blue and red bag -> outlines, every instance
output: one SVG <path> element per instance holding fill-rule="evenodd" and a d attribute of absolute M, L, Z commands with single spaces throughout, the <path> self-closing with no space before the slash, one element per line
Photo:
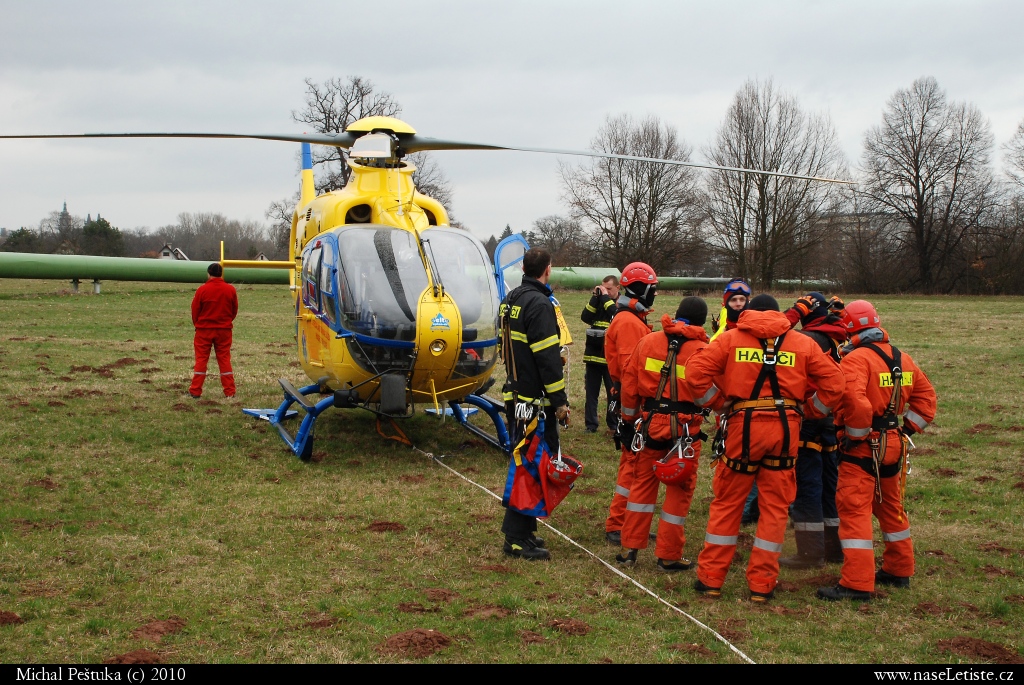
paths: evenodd
<path fill-rule="evenodd" d="M 582 473 L 583 464 L 572 458 L 559 453 L 553 457 L 544 436 L 544 419 L 535 417 L 528 426 L 526 434 L 513 450 L 502 501 L 503 504 L 522 514 L 539 518 L 548 517 L 573 488 L 575 479 Z"/>

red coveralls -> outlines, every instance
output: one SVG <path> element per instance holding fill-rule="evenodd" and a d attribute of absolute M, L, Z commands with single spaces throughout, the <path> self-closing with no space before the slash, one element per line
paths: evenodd
<path fill-rule="evenodd" d="M 760 516 L 747 570 L 748 588 L 755 593 L 770 594 L 777 583 L 779 554 L 782 550 L 789 507 L 795 497 L 795 464 L 802 418 L 796 406 L 805 402 L 804 411 L 808 417 L 823 417 L 839 402 L 846 382 L 838 366 L 809 337 L 792 332 L 777 346 L 775 367 L 788 428 L 788 449 L 782 454 L 786 431 L 774 403 L 770 383 L 766 380 L 754 398 L 762 398 L 758 407 L 746 407 L 763 367 L 762 339 L 770 343 L 791 330 L 789 322 L 783 313 L 773 311 L 743 311 L 736 328 L 725 332 L 687 362 L 687 383 L 697 405 L 727 410 L 725 456 L 716 466 L 705 545 L 698 558 L 698 579 L 708 587 L 722 587 L 737 544 L 744 503 L 755 479 L 758 487 Z M 743 467 L 743 437 L 749 425 L 748 465 Z M 745 472 L 734 470 L 727 463 L 743 468 Z"/>
<path fill-rule="evenodd" d="M 685 338 L 676 355 L 676 401 L 693 403 L 685 381 L 687 360 L 695 353 L 707 346 L 708 337 L 703 327 L 684 324 L 664 314 L 661 321 L 663 330 L 642 339 L 629 359 L 622 376 L 621 401 L 623 421 L 632 421 L 642 414 L 646 423 L 649 419 L 645 447 L 632 457 L 633 478 L 627 503 L 621 537 L 622 547 L 630 549 L 646 549 L 660 484 L 653 471 L 655 461 L 663 458 L 676 441 L 671 438 L 670 414 L 656 413 L 651 417 L 650 407 L 661 380 L 661 371 L 668 355 L 668 334 Z M 660 517 L 655 553 L 657 558 L 667 561 L 681 560 L 685 541 L 684 526 L 696 485 L 697 473 L 695 468 L 692 477 L 682 484 L 666 485 L 666 494 Z M 702 413 L 677 413 L 679 436 L 685 435 L 687 428 L 693 439 L 694 459 L 698 460 L 701 443 L 697 438 L 704 418 Z M 671 399 L 671 390 L 667 383 L 660 396 L 667 400 Z M 673 443 L 666 448 L 655 444 Z"/>
<path fill-rule="evenodd" d="M 203 385 L 207 374 L 207 368 L 211 347 L 214 348 L 220 372 L 220 376 L 225 396 L 234 397 L 236 390 L 230 358 L 233 321 L 237 314 L 238 308 L 237 294 L 235 288 L 219 277 L 210 277 L 207 282 L 197 289 L 191 305 L 193 323 L 196 329 L 194 340 L 195 358 L 194 374 L 189 391 L 192 396 L 201 397 Z"/>
<path fill-rule="evenodd" d="M 632 309 L 620 306 L 605 334 L 605 357 L 607 361 L 609 374 L 615 387 L 621 386 L 623 372 L 629 359 L 640 340 L 651 333 L 652 329 L 641 316 Z M 621 531 L 625 514 L 626 504 L 633 478 L 632 453 L 629 445 L 622 445 L 616 484 L 606 523 L 606 532 Z"/>
<path fill-rule="evenodd" d="M 840 520 L 839 535 L 844 557 L 840 584 L 850 589 L 869 592 L 874 590 L 875 564 L 871 514 L 877 516 L 884 541 L 882 570 L 894 576 L 911 577 L 915 569 L 909 521 L 903 506 L 903 490 L 905 483 L 903 437 L 897 429 L 884 430 L 885 442 L 880 444 L 882 433 L 871 424 L 884 414 L 892 396 L 893 388 L 889 366 L 877 353 L 862 345 L 845 355 L 840 366 L 846 378 L 846 390 L 836 410 L 836 421 L 841 448 L 837 494 L 837 506 Z M 901 351 L 902 382 L 895 414 L 904 416 L 904 423 L 922 432 L 935 417 L 937 399 L 935 391 L 929 380 L 907 353 Z M 881 466 L 897 472 L 888 476 L 882 469 L 880 481 L 881 502 L 878 501 L 875 475 L 864 470 L 872 458 L 872 442 L 878 446 Z M 887 355 L 893 357 L 887 332 L 883 340 L 874 344 Z M 852 462 L 851 458 L 869 460 L 865 462 Z"/>

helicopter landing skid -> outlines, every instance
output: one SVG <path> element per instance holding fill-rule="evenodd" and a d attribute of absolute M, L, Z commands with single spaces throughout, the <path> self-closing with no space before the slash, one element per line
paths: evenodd
<path fill-rule="evenodd" d="M 282 438 L 294 454 L 305 462 L 312 458 L 315 421 L 322 412 L 336 404 L 333 395 L 314 403 L 310 402 L 306 395 L 322 393 L 320 384 L 313 384 L 297 389 L 286 379 L 280 379 L 279 382 L 284 392 L 284 401 L 276 410 L 268 409 L 243 409 L 244 414 L 270 422 L 279 432 Z M 293 404 L 297 404 L 306 412 L 293 438 L 282 423 L 286 420 L 298 416 L 298 411 L 289 409 Z"/>
<path fill-rule="evenodd" d="M 459 401 L 448 401 L 449 407 L 445 411 L 446 416 L 450 410 L 452 416 L 466 429 L 492 446 L 507 453 L 511 450 L 510 439 L 503 415 L 504 405 L 486 396 L 470 395 L 460 401 L 485 412 L 491 419 L 495 427 L 497 436 L 492 435 L 468 421 L 468 416 L 476 412 L 468 412 L 463 409 Z"/>

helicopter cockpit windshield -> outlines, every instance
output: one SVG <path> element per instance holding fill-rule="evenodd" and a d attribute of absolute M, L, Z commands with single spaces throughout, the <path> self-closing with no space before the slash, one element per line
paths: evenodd
<path fill-rule="evenodd" d="M 413 342 L 416 332 L 415 317 L 418 299 L 428 282 L 415 234 L 407 231 L 385 227 L 363 227 L 338 232 L 339 258 L 338 276 L 343 327 L 354 332 L 375 338 Z"/>

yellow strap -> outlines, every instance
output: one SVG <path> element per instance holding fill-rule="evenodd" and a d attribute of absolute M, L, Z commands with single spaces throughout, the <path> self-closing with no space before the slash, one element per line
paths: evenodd
<path fill-rule="evenodd" d="M 746 409 L 754 409 L 763 408 L 774 409 L 777 407 L 775 399 L 766 398 L 764 399 L 739 401 L 732 404 L 732 411 L 736 411 Z M 783 398 L 781 403 L 786 407 L 797 407 L 799 403 L 795 400 Z"/>

